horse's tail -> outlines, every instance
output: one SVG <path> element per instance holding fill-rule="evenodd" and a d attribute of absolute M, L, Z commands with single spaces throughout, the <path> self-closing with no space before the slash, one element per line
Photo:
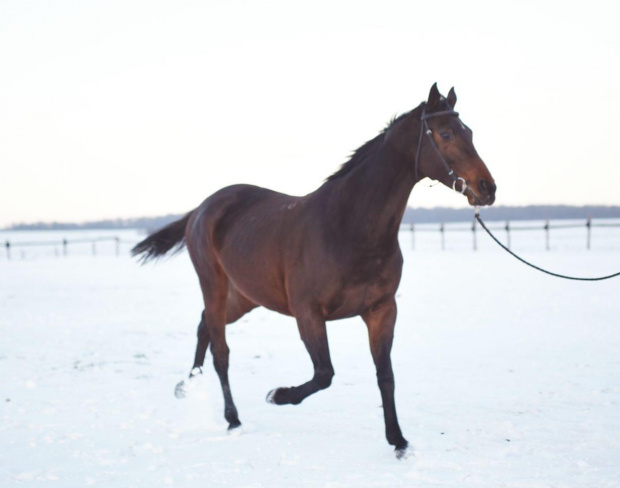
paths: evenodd
<path fill-rule="evenodd" d="M 192 212 L 190 212 L 182 218 L 169 224 L 161 229 L 151 234 L 145 239 L 134 246 L 131 251 L 132 256 L 143 255 L 140 259 L 142 263 L 144 263 L 163 256 L 170 252 L 176 253 L 182 250 L 185 245 L 185 230 Z"/>

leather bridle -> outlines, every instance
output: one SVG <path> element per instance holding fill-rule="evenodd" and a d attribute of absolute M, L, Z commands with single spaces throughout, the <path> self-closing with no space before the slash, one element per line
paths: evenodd
<path fill-rule="evenodd" d="M 459 180 L 461 181 L 461 188 L 460 193 L 464 194 L 468 187 L 464 178 L 457 176 L 441 152 L 432 136 L 432 131 L 427 123 L 428 119 L 446 115 L 459 117 L 459 113 L 453 110 L 446 110 L 426 114 L 426 104 L 424 103 L 422 110 L 419 139 L 415 158 L 415 179 L 417 182 L 418 174 L 418 168 L 419 160 L 424 134 L 426 134 L 431 144 L 445 168 L 449 177 L 452 178 L 452 189 L 457 192 L 456 185 Z"/>

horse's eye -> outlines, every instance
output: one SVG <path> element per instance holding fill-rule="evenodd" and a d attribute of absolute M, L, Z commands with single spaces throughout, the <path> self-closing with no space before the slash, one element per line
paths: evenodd
<path fill-rule="evenodd" d="M 447 141 L 452 139 L 452 134 L 449 132 L 443 131 L 445 132 L 440 132 L 440 135 L 442 139 Z"/>

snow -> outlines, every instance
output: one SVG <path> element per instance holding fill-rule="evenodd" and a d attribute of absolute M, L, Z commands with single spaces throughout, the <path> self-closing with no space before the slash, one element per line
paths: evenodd
<path fill-rule="evenodd" d="M 332 386 L 295 406 L 274 406 L 264 401 L 271 388 L 298 384 L 310 378 L 311 365 L 292 319 L 259 308 L 228 328 L 231 386 L 243 426 L 236 436 L 227 434 L 220 387 L 208 359 L 203 375 L 191 381 L 187 399 L 176 400 L 173 389 L 191 370 L 201 303 L 198 283 L 186 253 L 142 268 L 127 256 L 128 243 L 117 258 L 112 243 L 91 257 L 89 246 L 64 258 L 38 247 L 13 252 L 13 260 L 0 257 L 0 417 L 0 486 L 127 487 L 158 486 L 255 488 L 270 487 L 450 487 L 459 486 L 523 488 L 554 487 L 620 487 L 620 327 L 618 323 L 620 279 L 593 283 L 576 283 L 545 276 L 521 265 L 478 232 L 478 252 L 471 251 L 471 232 L 446 234 L 446 251 L 441 252 L 438 233 L 417 233 L 414 251 L 409 233 L 402 233 L 405 269 L 398 297 L 399 313 L 393 356 L 396 379 L 396 398 L 401 428 L 414 449 L 411 457 L 399 462 L 385 439 L 380 397 L 363 322 L 359 319 L 329 323 L 329 339 L 336 374 Z M 585 251 L 585 229 L 552 232 L 552 252 L 545 251 L 543 231 L 512 235 L 513 248 L 537 264 L 559 272 L 591 276 L 620 271 L 620 230 L 595 230 L 592 251 Z M 124 232 L 123 241 L 138 240 L 136 233 Z M 24 237 L 4 232 L 0 237 L 17 241 Z"/>

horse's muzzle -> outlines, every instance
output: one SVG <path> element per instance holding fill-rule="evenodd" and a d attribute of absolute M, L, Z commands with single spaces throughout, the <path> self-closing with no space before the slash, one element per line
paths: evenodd
<path fill-rule="evenodd" d="M 481 179 L 475 189 L 470 186 L 469 189 L 468 195 L 469 204 L 475 206 L 489 206 L 493 204 L 495 200 L 495 195 L 497 187 L 495 183 L 485 179 Z"/>

